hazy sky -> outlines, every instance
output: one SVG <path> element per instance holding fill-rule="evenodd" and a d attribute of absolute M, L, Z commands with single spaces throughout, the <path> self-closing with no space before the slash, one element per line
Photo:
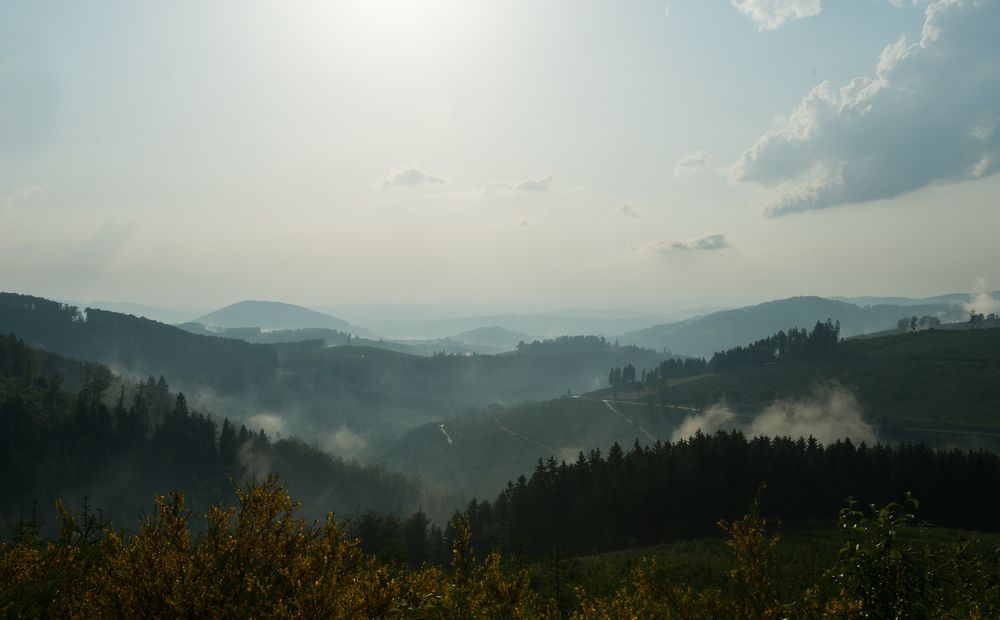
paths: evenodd
<path fill-rule="evenodd" d="M 660 308 L 757 300 L 798 294 L 919 296 L 970 289 L 978 275 L 1000 289 L 1000 0 L 675 0 L 671 2 L 402 0 L 260 2 L 0 0 L 0 289 L 85 301 L 114 300 L 208 308 L 251 297 L 312 305 L 394 301 L 458 301 L 539 307 L 579 305 Z"/>

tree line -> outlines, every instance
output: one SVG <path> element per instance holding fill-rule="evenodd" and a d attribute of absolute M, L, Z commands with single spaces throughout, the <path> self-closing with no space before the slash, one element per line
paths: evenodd
<path fill-rule="evenodd" d="M 650 370 L 643 370 L 637 381 L 647 388 L 655 388 L 664 391 L 668 380 L 708 373 L 726 372 L 734 369 L 793 360 L 814 359 L 831 356 L 836 353 L 840 340 L 840 323 L 828 319 L 824 322 L 818 321 L 811 331 L 794 327 L 787 331 L 781 331 L 752 343 L 717 352 L 707 361 L 702 358 L 675 358 L 664 360 Z M 630 364 L 623 367 L 611 367 L 607 380 L 617 398 L 618 389 L 635 384 L 637 380 L 635 368 Z"/>
<path fill-rule="evenodd" d="M 272 381 L 276 373 L 278 362 L 277 354 L 271 347 L 225 338 L 196 335 L 174 327 L 139 317 L 95 309 L 81 310 L 74 306 L 36 297 L 11 293 L 0 293 L 0 329 L 16 334 L 33 346 L 68 357 L 112 363 L 138 376 L 170 372 L 173 381 L 190 386 L 205 386 L 230 395 Z"/>
<path fill-rule="evenodd" d="M 499 549 L 509 553 L 543 557 L 558 550 L 566 554 L 582 554 L 649 545 L 705 534 L 717 520 L 737 518 L 747 507 L 762 484 L 766 486 L 761 506 L 765 514 L 789 520 L 828 518 L 852 496 L 863 503 L 886 503 L 912 492 L 926 507 L 921 516 L 936 525 L 990 531 L 1000 530 L 1000 496 L 982 491 L 1000 486 L 1000 456 L 982 451 L 935 451 L 920 444 L 868 445 L 841 439 L 825 447 L 813 438 L 747 437 L 738 432 L 719 432 L 713 435 L 697 434 L 688 440 L 642 447 L 637 441 L 628 452 L 616 444 L 605 455 L 596 449 L 579 455 L 575 462 L 539 461 L 531 475 L 512 482 L 492 501 L 472 501 L 461 515 L 471 526 L 473 544 L 478 553 Z"/>
<path fill-rule="evenodd" d="M 164 377 L 138 382 L 119 380 L 105 366 L 63 360 L 51 354 L 33 350 L 16 337 L 0 338 L 0 526 L 37 504 L 46 507 L 59 496 L 77 501 L 86 494 L 111 517 L 130 519 L 147 506 L 148 498 L 169 489 L 187 489 L 191 504 L 203 508 L 223 498 L 231 477 L 239 480 L 281 471 L 291 487 L 319 510 L 336 509 L 346 514 L 373 509 L 385 514 L 409 514 L 416 505 L 421 490 L 414 481 L 378 466 L 360 466 L 327 454 L 293 437 L 274 440 L 263 432 L 226 419 L 219 424 L 215 418 L 191 408 L 183 393 L 172 393 Z M 69 370 L 78 386 L 68 386 L 58 370 Z"/>
<path fill-rule="evenodd" d="M 136 532 L 118 531 L 87 510 L 76 512 L 59 507 L 59 536 L 41 538 L 33 524 L 25 524 L 14 541 L 0 544 L 0 616 L 16 618 L 171 617 L 354 618 L 534 618 L 588 620 L 616 618 L 874 618 L 995 617 L 1000 610 L 999 567 L 995 551 L 977 540 L 953 543 L 915 539 L 915 501 L 908 497 L 903 502 L 865 509 L 851 503 L 840 511 L 837 528 L 843 545 L 839 553 L 809 548 L 795 564 L 814 563 L 810 576 L 788 568 L 773 523 L 754 506 L 741 519 L 719 521 L 727 552 L 719 566 L 705 567 L 700 577 L 677 580 L 674 566 L 661 567 L 655 558 L 639 558 L 628 573 L 612 580 L 606 592 L 594 592 L 563 576 L 556 560 L 552 579 L 540 572 L 540 563 L 527 567 L 499 553 L 476 554 L 468 521 L 457 518 L 446 564 L 414 567 L 370 555 L 333 517 L 312 524 L 297 513 L 297 504 L 273 477 L 261 483 L 235 488 L 234 499 L 195 516 L 180 492 L 157 498 L 152 513 L 140 519 Z"/>
<path fill-rule="evenodd" d="M 840 323 L 828 319 L 824 322 L 818 321 L 811 331 L 794 327 L 786 331 L 782 331 L 744 346 L 739 346 L 715 353 L 709 362 L 709 369 L 713 372 L 723 372 L 737 368 L 796 360 L 815 359 L 829 357 L 836 354 L 840 340 Z"/>

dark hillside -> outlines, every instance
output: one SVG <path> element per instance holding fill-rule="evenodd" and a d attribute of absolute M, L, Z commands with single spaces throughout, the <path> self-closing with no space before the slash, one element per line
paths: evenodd
<path fill-rule="evenodd" d="M 888 305 L 863 307 L 848 303 L 817 297 L 795 297 L 773 301 L 743 308 L 721 311 L 675 323 L 663 324 L 625 334 L 621 341 L 657 349 L 666 349 L 679 354 L 709 356 L 715 352 L 750 342 L 791 326 L 812 326 L 815 322 L 829 319 L 840 322 L 843 336 L 847 336 L 893 328 L 900 318 L 911 316 L 961 314 L 961 308 L 946 304 L 895 306 Z"/>
<path fill-rule="evenodd" d="M 0 333 L 15 333 L 29 345 L 66 356 L 101 362 L 133 376 L 167 375 L 186 388 L 208 387 L 224 393 L 237 393 L 272 380 L 277 367 L 277 354 L 268 347 L 249 344 L 243 341 L 195 335 L 174 327 L 146 319 L 97 309 L 80 310 L 75 307 L 40 298 L 10 293 L 0 293 Z"/>
<path fill-rule="evenodd" d="M 30 515 L 34 502 L 46 519 L 53 501 L 61 497 L 76 506 L 85 496 L 110 519 L 129 524 L 149 507 L 149 498 L 175 490 L 185 490 L 195 511 L 226 498 L 231 487 L 229 479 L 259 478 L 278 471 L 295 492 L 308 499 L 310 517 L 320 518 L 331 509 L 347 515 L 373 509 L 388 514 L 404 514 L 415 510 L 421 496 L 426 507 L 431 501 L 410 478 L 375 467 L 366 467 L 331 456 L 296 439 L 272 439 L 261 431 L 210 416 L 189 406 L 184 395 L 170 391 L 165 379 L 134 382 L 117 378 L 104 366 L 77 361 L 32 349 L 15 337 L 0 339 L 0 526 L 16 523 L 19 514 Z"/>

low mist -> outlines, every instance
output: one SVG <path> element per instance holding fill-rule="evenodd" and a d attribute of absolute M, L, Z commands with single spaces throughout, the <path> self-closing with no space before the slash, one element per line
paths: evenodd
<path fill-rule="evenodd" d="M 339 428 L 325 435 L 320 442 L 320 448 L 330 454 L 349 460 L 358 459 L 364 456 L 369 447 L 369 441 L 362 435 L 350 429 L 346 424 L 342 424 Z"/>
<path fill-rule="evenodd" d="M 725 403 L 716 404 L 701 413 L 687 417 L 671 436 L 673 441 L 690 438 L 699 430 L 703 433 L 713 433 L 719 430 L 740 430 L 750 437 L 765 436 L 813 437 L 825 445 L 847 437 L 857 443 L 862 441 L 870 444 L 877 441 L 877 435 L 873 427 L 864 420 L 863 411 L 857 399 L 852 392 L 836 381 L 815 385 L 806 397 L 776 400 L 756 417 L 735 414 Z"/>
<path fill-rule="evenodd" d="M 966 317 L 972 313 L 980 313 L 985 315 L 994 314 L 1000 314 L 1000 302 L 988 289 L 986 278 L 980 276 L 976 278 L 976 282 L 969 296 L 969 300 L 964 306 Z"/>

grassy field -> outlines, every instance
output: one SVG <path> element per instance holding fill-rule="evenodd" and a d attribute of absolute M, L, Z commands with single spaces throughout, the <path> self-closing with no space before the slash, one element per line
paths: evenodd
<path fill-rule="evenodd" d="M 693 412 L 682 407 L 703 408 L 722 401 L 740 415 L 755 416 L 779 399 L 807 397 L 815 385 L 835 380 L 857 397 L 866 419 L 877 429 L 879 438 L 887 442 L 921 441 L 934 446 L 1000 450 L 1000 328 L 962 331 L 929 331 L 845 342 L 834 358 L 750 367 L 719 374 L 701 375 L 669 382 L 667 402 L 680 407 L 660 408 L 656 394 L 620 389 L 612 405 L 621 415 L 615 413 L 602 401 L 614 397 L 609 388 L 578 396 L 510 407 L 492 407 L 484 412 L 443 420 L 417 428 L 386 448 L 379 457 L 386 463 L 452 489 L 465 489 L 471 496 L 492 497 L 507 481 L 529 472 L 539 458 L 573 461 L 580 450 L 607 449 L 615 441 L 628 448 L 637 438 L 641 443 L 670 439 L 676 428 Z M 443 422 L 452 442 L 440 430 Z"/>
<path fill-rule="evenodd" d="M 668 402 L 699 408 L 723 401 L 734 411 L 754 415 L 778 399 L 804 397 L 817 383 L 836 381 L 854 393 L 869 419 L 879 426 L 908 428 L 913 432 L 926 432 L 930 429 L 965 432 L 970 434 L 1000 432 L 1000 328 L 959 331 L 928 331 L 843 342 L 840 353 L 833 358 L 750 367 L 674 383 L 669 388 Z M 642 401 L 649 395 L 633 392 L 619 392 L 619 398 Z"/>
<path fill-rule="evenodd" d="M 725 544 L 726 539 L 721 532 L 718 536 L 679 541 L 653 547 L 639 548 L 574 558 L 560 558 L 558 589 L 563 600 L 571 604 L 573 587 L 580 586 L 590 595 L 610 595 L 625 581 L 632 570 L 647 559 L 653 559 L 661 570 L 657 578 L 674 585 L 690 586 L 697 590 L 727 587 L 727 572 L 731 565 L 731 553 Z M 774 527 L 772 532 L 780 535 L 780 542 L 776 549 L 772 576 L 783 600 L 792 600 L 800 596 L 806 588 L 816 584 L 830 586 L 826 573 L 837 564 L 839 550 L 844 544 L 844 537 L 834 520 Z M 906 528 L 900 535 L 900 544 L 910 544 L 919 549 L 946 552 L 961 544 L 990 553 L 1000 549 L 1000 534 L 929 528 Z M 555 557 L 527 565 L 538 590 L 555 596 L 557 587 Z M 994 563 L 991 570 L 998 571 L 1000 567 Z"/>
<path fill-rule="evenodd" d="M 387 449 L 381 457 L 387 464 L 418 475 L 426 481 L 442 486 L 448 490 L 457 488 L 465 490 L 469 497 L 492 497 L 509 482 L 521 474 L 529 475 L 538 459 L 574 460 L 579 452 L 599 447 L 605 450 L 614 443 L 631 444 L 637 435 L 633 426 L 607 408 L 601 400 L 565 397 L 560 399 L 505 408 L 496 406 L 472 415 L 451 418 L 417 428 Z"/>

